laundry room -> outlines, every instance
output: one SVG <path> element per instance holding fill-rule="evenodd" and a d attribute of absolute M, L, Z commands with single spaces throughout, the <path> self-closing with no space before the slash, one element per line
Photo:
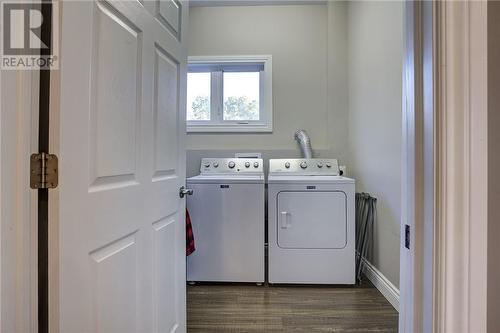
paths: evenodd
<path fill-rule="evenodd" d="M 402 211 L 403 63 L 404 58 L 403 3 L 398 1 L 224 1 L 195 0 L 190 2 L 188 32 L 186 160 L 187 228 L 187 332 L 244 332 L 397 331 L 400 289 L 400 224 Z"/>

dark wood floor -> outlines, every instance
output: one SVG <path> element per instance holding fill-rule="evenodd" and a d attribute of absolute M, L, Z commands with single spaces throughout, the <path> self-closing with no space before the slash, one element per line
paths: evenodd
<path fill-rule="evenodd" d="M 383 296 L 369 282 L 365 282 L 361 287 L 339 287 L 284 286 L 229 285 L 213 285 L 199 284 L 187 287 L 187 312 L 188 333 L 207 333 L 246 332 L 251 333 L 300 332 L 308 333 L 319 332 L 397 332 L 398 314 Z"/>

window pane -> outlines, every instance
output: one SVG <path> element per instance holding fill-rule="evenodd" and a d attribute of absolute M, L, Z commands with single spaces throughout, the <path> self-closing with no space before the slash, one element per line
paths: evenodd
<path fill-rule="evenodd" d="M 211 91 L 210 93 L 211 81 L 211 73 L 188 73 L 187 78 L 187 120 L 210 120 L 210 99 Z"/>
<path fill-rule="evenodd" d="M 224 72 L 223 80 L 223 91 L 224 105 L 223 120 L 259 120 L 259 98 L 260 72 Z"/>

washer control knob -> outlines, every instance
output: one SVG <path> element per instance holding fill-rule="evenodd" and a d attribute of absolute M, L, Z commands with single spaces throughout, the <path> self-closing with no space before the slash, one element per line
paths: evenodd
<path fill-rule="evenodd" d="M 230 161 L 228 164 L 228 166 L 231 170 L 232 169 L 235 167 L 235 162 L 234 161 Z"/>
<path fill-rule="evenodd" d="M 331 168 L 332 166 L 330 162 L 327 162 L 326 164 L 327 168 Z"/>
<path fill-rule="evenodd" d="M 304 161 L 300 163 L 300 167 L 303 169 L 306 169 L 307 167 L 307 163 Z"/>
<path fill-rule="evenodd" d="M 250 167 L 250 162 L 245 162 L 245 167 L 248 168 Z"/>
<path fill-rule="evenodd" d="M 253 166 L 255 167 L 253 168 L 258 168 L 259 166 L 259 162 L 254 162 Z"/>
<path fill-rule="evenodd" d="M 220 165 L 219 164 L 218 162 L 213 162 L 213 167 L 216 168 Z"/>
<path fill-rule="evenodd" d="M 290 162 L 286 162 L 285 164 L 285 168 L 289 169 L 290 167 Z"/>
<path fill-rule="evenodd" d="M 318 168 L 322 168 L 323 167 L 323 163 L 322 162 L 318 162 L 317 165 Z"/>
<path fill-rule="evenodd" d="M 209 168 L 207 167 L 211 167 L 209 166 L 211 165 L 210 162 L 205 162 L 204 165 L 204 167 Z"/>

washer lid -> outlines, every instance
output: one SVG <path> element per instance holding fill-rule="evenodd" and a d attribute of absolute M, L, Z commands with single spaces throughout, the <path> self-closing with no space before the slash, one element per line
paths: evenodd
<path fill-rule="evenodd" d="M 223 183 L 228 184 L 246 184 L 244 183 L 253 184 L 264 184 L 264 174 L 256 175 L 224 175 L 220 174 L 218 175 L 200 175 L 188 178 L 187 179 L 187 184 L 219 184 Z"/>

